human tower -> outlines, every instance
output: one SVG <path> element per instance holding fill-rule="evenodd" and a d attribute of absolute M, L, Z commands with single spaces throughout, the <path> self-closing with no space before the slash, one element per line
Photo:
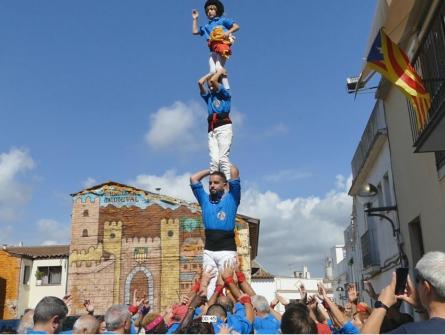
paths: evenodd
<path fill-rule="evenodd" d="M 209 64 L 209 72 L 198 81 L 200 93 L 207 106 L 208 114 L 208 141 L 210 160 L 210 167 L 194 174 L 190 178 L 192 190 L 201 207 L 206 239 L 203 256 L 203 269 L 214 277 L 207 286 L 202 281 L 200 289 L 201 293 L 206 293 L 209 299 L 217 289 L 216 282 L 220 271 L 226 266 L 231 266 L 236 263 L 237 255 L 234 233 L 237 209 L 239 205 L 241 195 L 239 173 L 238 169 L 230 162 L 229 157 L 233 134 L 230 116 L 231 100 L 229 81 L 225 65 L 231 54 L 231 47 L 234 41 L 233 33 L 239 30 L 239 25 L 231 19 L 224 16 L 224 5 L 218 0 L 207 0 L 203 6 L 209 22 L 199 27 L 198 20 L 199 14 L 197 10 L 192 10 L 192 34 L 204 36 L 210 49 Z M 204 190 L 201 180 L 209 176 L 209 194 Z M 237 272 L 237 278 L 243 278 L 243 273 Z"/>

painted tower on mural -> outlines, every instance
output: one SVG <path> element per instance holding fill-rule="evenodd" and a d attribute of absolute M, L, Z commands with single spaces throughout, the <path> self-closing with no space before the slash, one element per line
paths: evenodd
<path fill-rule="evenodd" d="M 102 313 L 113 303 L 131 303 L 132 292 L 135 288 L 142 294 L 146 294 L 154 311 L 158 311 L 177 301 L 182 294 L 188 292 L 202 265 L 202 255 L 204 243 L 204 231 L 202 226 L 200 210 L 198 205 L 113 182 L 109 182 L 73 194 L 72 225 L 69 263 L 68 290 L 73 296 L 73 314 L 82 312 L 84 299 L 93 300 L 98 314 Z M 236 235 L 239 258 L 243 270 L 249 278 L 251 256 L 249 228 L 250 218 L 239 216 L 237 220 Z"/>

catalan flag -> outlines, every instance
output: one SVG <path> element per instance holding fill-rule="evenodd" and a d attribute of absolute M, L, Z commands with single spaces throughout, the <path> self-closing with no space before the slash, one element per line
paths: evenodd
<path fill-rule="evenodd" d="M 381 28 L 375 39 L 367 58 L 367 66 L 378 72 L 387 79 L 401 89 L 401 90 L 408 98 L 413 106 L 416 113 L 417 125 L 418 130 L 422 130 L 426 125 L 428 113 L 431 105 L 431 98 L 429 94 L 426 90 L 421 78 L 410 63 L 406 54 L 384 33 Z"/>

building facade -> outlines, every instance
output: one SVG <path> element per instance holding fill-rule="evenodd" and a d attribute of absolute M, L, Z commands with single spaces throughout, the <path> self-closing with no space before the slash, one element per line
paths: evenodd
<path fill-rule="evenodd" d="M 67 276 L 69 245 L 55 246 L 17 247 L 11 247 L 5 246 L 0 252 L 0 319 L 12 319 L 19 318 L 23 313 L 26 308 L 33 307 L 44 297 L 50 295 L 60 297 L 64 297 L 67 291 Z"/>
<path fill-rule="evenodd" d="M 93 300 L 98 313 L 102 313 L 111 305 L 117 303 L 131 303 L 133 291 L 137 289 L 139 295 L 146 294 L 154 311 L 159 311 L 178 301 L 182 294 L 188 293 L 202 266 L 202 256 L 205 238 L 199 205 L 112 182 L 108 182 L 73 194 L 73 202 L 68 279 L 68 291 L 73 295 L 73 314 L 80 313 L 83 309 L 83 300 L 89 299 Z M 235 236 L 241 269 L 250 280 L 250 262 L 256 251 L 252 254 L 251 242 L 256 243 L 259 220 L 238 216 L 236 224 Z"/>
<path fill-rule="evenodd" d="M 359 283 L 359 290 L 363 289 L 361 282 L 365 279 L 371 281 L 377 292 L 387 285 L 395 268 L 402 265 L 409 266 L 410 272 L 425 252 L 437 250 L 445 251 L 442 235 L 445 231 L 445 88 L 443 82 L 445 71 L 445 1 L 399 0 L 379 0 L 368 43 L 367 55 L 375 38 L 382 27 L 394 43 L 403 49 L 421 77 L 431 97 L 431 107 L 425 118 L 425 125 L 420 126 L 417 115 L 410 103 L 400 90 L 385 79 L 381 79 L 376 94 L 376 103 L 352 161 L 353 182 L 349 193 L 353 198 L 352 220 L 345 233 L 346 258 L 352 277 L 348 280 Z M 370 212 L 359 195 L 361 187 L 366 184 L 373 184 L 377 189 L 377 198 L 370 202 Z M 390 209 L 371 212 L 376 208 L 386 207 Z M 362 294 L 365 300 L 369 299 L 366 294 Z M 362 74 L 367 71 L 365 65 Z"/>

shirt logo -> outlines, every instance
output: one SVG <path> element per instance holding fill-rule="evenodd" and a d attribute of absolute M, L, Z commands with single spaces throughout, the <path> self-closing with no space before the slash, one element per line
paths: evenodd
<path fill-rule="evenodd" d="M 215 108 L 219 108 L 221 105 L 221 101 L 217 99 L 216 98 L 213 102 L 213 104 Z"/>
<path fill-rule="evenodd" d="M 224 211 L 220 211 L 217 215 L 217 218 L 222 221 L 226 218 L 226 213 Z"/>

